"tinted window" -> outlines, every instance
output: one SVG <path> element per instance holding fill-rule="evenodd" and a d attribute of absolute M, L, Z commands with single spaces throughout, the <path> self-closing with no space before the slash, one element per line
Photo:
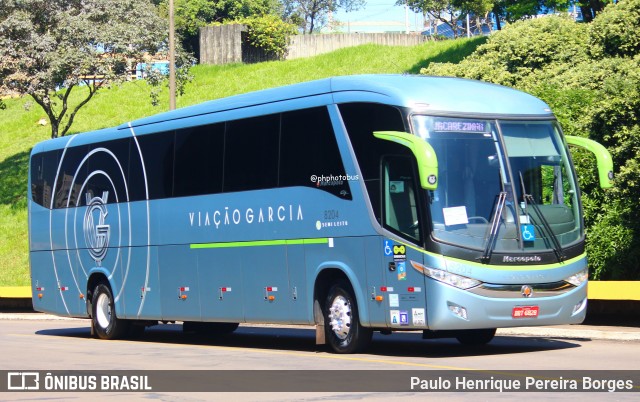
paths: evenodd
<path fill-rule="evenodd" d="M 174 137 L 174 131 L 148 135 L 137 136 L 144 159 L 148 183 L 150 199 L 167 198 L 172 196 L 173 169 Z M 144 190 L 144 182 L 137 184 Z"/>
<path fill-rule="evenodd" d="M 381 171 L 380 164 L 383 155 L 405 155 L 409 152 L 406 147 L 374 137 L 373 131 L 408 131 L 406 127 L 400 110 L 391 106 L 367 103 L 340 104 L 339 109 L 358 162 L 370 199 L 375 214 L 379 222 L 381 214 L 381 205 L 380 201 L 381 187 L 380 175 Z"/>
<path fill-rule="evenodd" d="M 418 220 L 418 210 L 416 176 L 413 167 L 411 158 L 407 157 L 400 157 L 392 156 L 383 159 L 384 191 L 384 226 L 403 236 L 415 240 L 420 240 L 420 226 Z"/>
<path fill-rule="evenodd" d="M 175 197 L 218 193 L 222 191 L 222 182 L 224 147 L 224 123 L 219 124 L 203 126 L 179 130 L 176 135 L 173 193 Z"/>
<path fill-rule="evenodd" d="M 282 114 L 281 145 L 280 179 L 279 183 L 280 187 L 292 186 L 302 186 L 318 188 L 346 199 L 351 199 L 351 194 L 335 136 L 326 107 L 296 111 Z M 316 180 L 311 180 L 313 175 Z"/>
<path fill-rule="evenodd" d="M 224 172 L 223 192 L 245 191 L 277 187 L 278 172 L 279 130 L 280 126 L 279 115 L 271 115 L 228 122 L 225 137 Z"/>
<path fill-rule="evenodd" d="M 87 146 L 70 147 L 64 152 L 60 170 L 55 187 L 54 202 L 54 208 L 59 208 L 74 207 L 78 205 L 80 189 L 87 177 L 87 163 L 83 161 L 87 154 L 88 148 Z"/>
<path fill-rule="evenodd" d="M 79 205 L 86 205 L 86 198 L 88 194 L 91 198 L 98 196 L 102 197 L 105 192 L 108 192 L 107 202 L 111 203 L 128 201 L 127 196 L 127 181 L 129 166 L 129 148 L 130 140 L 128 139 L 117 140 L 91 145 L 89 152 L 92 155 L 87 158 L 89 179 L 87 181 L 83 192 L 80 196 Z"/>
<path fill-rule="evenodd" d="M 32 155 L 30 163 L 30 168 L 31 194 L 32 200 L 38 204 L 43 205 L 44 181 L 44 177 L 43 164 L 44 154 L 41 154 Z"/>
<path fill-rule="evenodd" d="M 58 167 L 58 161 L 61 151 L 51 151 L 49 152 L 41 153 L 33 156 L 31 160 L 31 188 L 33 201 L 48 208 L 51 206 L 51 200 L 53 183 L 55 179 L 55 175 Z"/>
<path fill-rule="evenodd" d="M 139 141 L 140 137 L 136 137 L 131 139 L 129 150 L 129 171 L 128 176 L 129 196 L 132 201 L 146 200 L 145 174 L 141 160 L 141 149 Z"/>

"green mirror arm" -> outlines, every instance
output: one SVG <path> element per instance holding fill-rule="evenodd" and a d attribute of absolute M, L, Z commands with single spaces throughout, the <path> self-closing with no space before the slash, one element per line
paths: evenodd
<path fill-rule="evenodd" d="M 600 185 L 604 189 L 613 187 L 613 163 L 612 158 L 608 150 L 604 146 L 593 140 L 581 137 L 573 136 L 565 136 L 566 140 L 569 145 L 576 146 L 587 150 L 594 154 L 596 158 Z"/>
<path fill-rule="evenodd" d="M 419 137 L 409 133 L 393 131 L 379 131 L 373 133 L 375 137 L 381 139 L 398 143 L 410 149 L 414 155 L 417 161 L 420 179 L 420 184 L 422 188 L 429 190 L 434 190 L 437 188 L 438 174 L 438 168 L 437 157 L 435 152 L 431 145 Z"/>

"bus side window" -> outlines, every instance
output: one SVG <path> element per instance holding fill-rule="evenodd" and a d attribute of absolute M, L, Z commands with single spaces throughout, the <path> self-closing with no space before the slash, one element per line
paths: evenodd
<path fill-rule="evenodd" d="M 410 238 L 419 241 L 421 237 L 419 224 L 416 185 L 416 178 L 410 157 L 396 156 L 384 157 L 382 164 L 384 179 L 384 191 L 383 195 L 384 205 L 384 222 L 385 226 Z"/>
<path fill-rule="evenodd" d="M 342 160 L 328 112 L 325 107 L 319 107 L 283 113 L 282 117 L 280 145 L 279 187 L 300 186 L 311 187 L 328 192 L 343 199 L 351 200 L 352 196 Z M 312 177 L 320 177 L 325 176 L 327 180 L 318 179 L 314 181 Z M 335 180 L 331 180 L 332 175 Z"/>
<path fill-rule="evenodd" d="M 222 180 L 224 149 L 224 123 L 219 123 L 182 129 L 176 132 L 175 145 L 173 197 L 191 196 L 220 193 L 222 189 Z"/>
<path fill-rule="evenodd" d="M 53 196 L 54 198 L 54 208 L 58 208 L 77 207 L 82 201 L 81 196 L 79 193 L 80 187 L 77 183 L 82 183 L 87 179 L 88 163 L 81 163 L 88 152 L 88 146 L 82 145 L 83 146 L 72 147 L 68 148 L 62 161 Z"/>
<path fill-rule="evenodd" d="M 247 191 L 273 188 L 277 187 L 280 119 L 280 115 L 276 114 L 239 120 L 229 121 L 226 128 L 225 139 L 223 192 Z"/>
<path fill-rule="evenodd" d="M 78 205 L 86 205 L 88 194 L 90 199 L 96 196 L 102 196 L 104 192 L 108 192 L 107 203 L 123 202 L 127 201 L 127 179 L 129 167 L 129 157 L 131 138 L 106 141 L 105 143 L 89 145 L 89 151 L 106 148 L 107 152 L 101 151 L 94 152 L 87 158 L 86 163 L 91 177 L 86 181 L 83 192 L 78 201 Z"/>
<path fill-rule="evenodd" d="M 31 189 L 32 201 L 40 205 L 44 205 L 44 172 L 43 168 L 45 155 L 41 153 L 32 156 L 30 170 L 31 168 Z"/>
<path fill-rule="evenodd" d="M 378 222 L 382 224 L 382 209 L 380 196 L 381 192 L 380 162 L 383 155 L 388 154 L 403 154 L 408 152 L 406 147 L 377 138 L 373 135 L 373 131 L 407 131 L 401 111 L 397 107 L 372 103 L 348 103 L 339 105 L 339 110 L 356 157 L 364 182 L 366 186 L 372 208 Z"/>
<path fill-rule="evenodd" d="M 137 136 L 137 140 L 140 146 L 144 160 L 144 168 L 147 173 L 148 190 L 150 199 L 160 199 L 172 197 L 173 187 L 173 172 L 174 144 L 175 130 L 149 135 L 145 135 Z M 131 168 L 130 173 L 130 185 L 138 189 L 136 192 L 136 197 L 145 187 L 142 176 L 134 173 L 138 172 Z M 137 159 L 135 155 L 136 150 L 133 146 L 130 151 L 132 161 Z"/>

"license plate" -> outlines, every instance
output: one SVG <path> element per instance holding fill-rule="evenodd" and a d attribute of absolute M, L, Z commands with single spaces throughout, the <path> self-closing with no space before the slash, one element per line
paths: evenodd
<path fill-rule="evenodd" d="M 539 313 L 539 306 L 515 306 L 512 311 L 512 318 L 537 318 Z"/>

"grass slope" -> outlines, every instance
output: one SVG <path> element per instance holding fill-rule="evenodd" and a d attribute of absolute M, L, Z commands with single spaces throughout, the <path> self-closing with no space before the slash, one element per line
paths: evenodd
<path fill-rule="evenodd" d="M 367 45 L 344 49 L 311 58 L 246 65 L 240 64 L 221 66 L 197 66 L 192 69 L 194 80 L 187 86 L 185 94 L 178 99 L 178 108 L 213 99 L 256 90 L 339 75 L 375 73 L 416 73 L 431 62 L 458 62 L 471 53 L 480 44 L 484 42 L 484 37 L 454 41 L 434 42 L 411 47 L 395 47 L 376 45 Z M 34 144 L 50 138 L 50 127 L 35 124 L 46 114 L 28 97 L 6 100 L 7 108 L 0 112 L 0 286 L 23 286 L 29 284 L 26 196 L 29 153 Z M 95 98 L 78 113 L 71 131 L 77 133 L 118 125 L 124 122 L 168 110 L 168 95 L 165 90 L 161 97 L 167 100 L 156 107 L 150 106 L 149 87 L 143 82 L 137 81 L 97 93 Z"/>

